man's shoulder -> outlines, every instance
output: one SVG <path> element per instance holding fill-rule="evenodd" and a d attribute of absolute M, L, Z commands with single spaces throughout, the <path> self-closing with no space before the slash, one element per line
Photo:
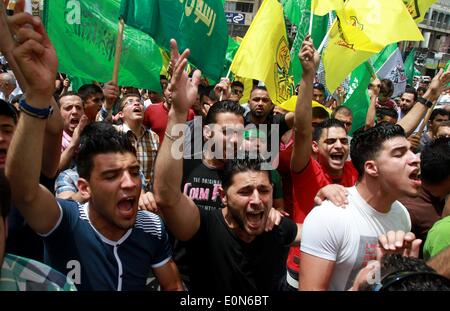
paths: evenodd
<path fill-rule="evenodd" d="M 134 227 L 140 229 L 144 232 L 148 234 L 156 236 L 159 238 L 161 238 L 165 228 L 161 218 L 157 215 L 151 212 L 147 211 L 139 210 L 137 213 L 135 222 Z"/>

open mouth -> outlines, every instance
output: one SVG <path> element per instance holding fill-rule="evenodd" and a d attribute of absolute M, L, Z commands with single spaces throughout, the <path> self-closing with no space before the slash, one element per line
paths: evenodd
<path fill-rule="evenodd" d="M 133 110 L 133 112 L 142 112 L 141 108 L 139 107 L 135 107 Z"/>
<path fill-rule="evenodd" d="M 330 156 L 331 160 L 336 161 L 343 161 L 344 159 L 344 154 L 342 153 L 333 153 L 335 154 L 330 154 Z"/>
<path fill-rule="evenodd" d="M 129 218 L 133 216 L 134 212 L 134 208 L 136 199 L 135 198 L 130 196 L 131 197 L 125 197 L 120 200 L 119 201 L 117 205 L 118 211 L 119 209 L 119 214 L 125 218 Z"/>
<path fill-rule="evenodd" d="M 71 119 L 70 122 L 71 125 L 77 126 L 79 123 L 80 119 Z"/>
<path fill-rule="evenodd" d="M 420 174 L 420 170 L 418 169 L 415 170 L 409 174 L 409 178 L 415 185 L 420 186 L 421 184 Z"/>
<path fill-rule="evenodd" d="M 250 228 L 255 229 L 256 229 L 260 228 L 263 219 L 264 213 L 263 211 L 248 211 L 246 214 L 247 222 Z"/>

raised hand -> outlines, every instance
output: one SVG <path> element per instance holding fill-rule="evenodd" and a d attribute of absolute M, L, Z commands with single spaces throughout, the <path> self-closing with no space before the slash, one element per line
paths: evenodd
<path fill-rule="evenodd" d="M 27 97 L 38 99 L 34 104 L 39 106 L 38 108 L 48 107 L 49 101 L 53 94 L 55 86 L 54 82 L 58 66 L 58 62 L 55 49 L 51 43 L 49 38 L 40 19 L 24 12 L 11 17 L 11 24 L 10 28 L 15 39 L 16 43 L 13 51 L 13 55 L 21 72 L 23 75 L 27 85 Z"/>
<path fill-rule="evenodd" d="M 303 74 L 306 75 L 315 75 L 316 69 L 317 69 L 320 62 L 320 56 L 315 49 L 312 41 L 310 35 L 308 35 L 303 42 L 302 45 L 301 49 L 298 56 L 303 69 Z"/>
<path fill-rule="evenodd" d="M 450 66 L 445 73 L 444 71 L 443 73 L 443 69 L 440 69 L 438 73 L 432 80 L 428 89 L 426 93 L 430 94 L 429 95 L 428 99 L 432 101 L 434 101 L 438 99 L 442 92 L 443 92 L 449 89 L 448 83 L 450 83 Z M 426 97 L 425 94 L 424 97 Z"/>
<path fill-rule="evenodd" d="M 189 49 L 186 49 L 180 56 L 176 42 L 173 38 L 170 42 L 171 50 L 171 65 L 173 62 L 173 72 L 170 83 L 168 87 L 171 93 L 172 105 L 171 109 L 172 109 L 178 114 L 186 114 L 196 100 L 198 88 L 200 81 L 201 74 L 199 70 L 195 70 L 191 79 L 189 78 L 187 73 L 184 70 L 187 64 L 187 58 L 189 55 Z"/>

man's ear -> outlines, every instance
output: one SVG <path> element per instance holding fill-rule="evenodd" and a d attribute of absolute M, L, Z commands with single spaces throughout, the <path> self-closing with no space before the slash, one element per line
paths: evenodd
<path fill-rule="evenodd" d="M 221 187 L 219 187 L 219 193 L 221 197 L 222 202 L 225 208 L 226 206 L 227 208 L 227 198 L 225 190 Z"/>
<path fill-rule="evenodd" d="M 319 151 L 319 146 L 317 141 L 312 141 L 312 150 L 314 154 L 317 154 Z"/>
<path fill-rule="evenodd" d="M 203 136 L 207 139 L 211 139 L 213 135 L 212 129 L 211 129 L 209 125 L 205 125 L 203 128 Z"/>
<path fill-rule="evenodd" d="M 85 200 L 83 201 L 88 201 L 91 197 L 91 191 L 89 181 L 83 178 L 79 178 L 77 183 L 78 191 L 83 199 Z"/>
<path fill-rule="evenodd" d="M 365 174 L 367 174 L 373 177 L 378 177 L 379 175 L 378 167 L 375 161 L 371 160 L 364 162 L 364 168 Z"/>
<path fill-rule="evenodd" d="M 117 114 L 118 119 L 122 119 L 123 121 L 124 116 L 123 111 L 119 111 Z"/>

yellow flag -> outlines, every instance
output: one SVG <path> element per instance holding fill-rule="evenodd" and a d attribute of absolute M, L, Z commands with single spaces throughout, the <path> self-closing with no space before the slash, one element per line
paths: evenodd
<path fill-rule="evenodd" d="M 343 6 L 343 0 L 312 0 L 311 2 L 313 14 L 321 16 L 328 14 L 328 12 L 335 10 L 341 9 Z"/>
<path fill-rule="evenodd" d="M 346 41 L 339 26 L 339 22 L 337 20 L 333 25 L 330 32 L 328 44 L 323 53 L 323 61 L 325 73 L 326 86 L 330 92 L 334 92 L 339 85 L 346 77 L 349 74 L 359 65 L 365 61 L 375 53 L 364 51 L 356 50 L 352 44 Z"/>
<path fill-rule="evenodd" d="M 335 11 L 341 24 L 343 34 L 346 41 L 352 44 L 354 49 L 376 53 L 391 43 L 402 41 L 419 41 L 423 40 L 423 36 L 403 3 L 403 0 L 347 0 L 343 9 Z"/>
<path fill-rule="evenodd" d="M 239 103 L 242 104 L 248 103 L 253 86 L 253 79 L 243 78 L 236 76 L 234 79 L 234 81 L 240 81 L 244 86 L 244 90 L 243 95 L 240 100 Z"/>
<path fill-rule="evenodd" d="M 417 24 L 421 22 L 424 19 L 425 15 L 429 8 L 436 0 L 403 0 L 404 4 L 405 4 L 407 9 L 414 20 Z"/>
<path fill-rule="evenodd" d="M 169 80 L 168 68 L 170 61 L 170 57 L 166 51 L 164 49 L 160 48 L 160 52 L 162 59 L 162 65 L 160 73 L 160 75 L 165 75 Z"/>
<path fill-rule="evenodd" d="M 293 89 L 293 83 L 289 76 L 290 54 L 287 38 L 282 6 L 277 0 L 265 0 L 253 20 L 246 34 L 243 39 L 230 67 L 231 71 L 237 76 L 245 78 L 263 81 L 274 104 L 280 104 L 286 100 L 291 96 Z"/>

